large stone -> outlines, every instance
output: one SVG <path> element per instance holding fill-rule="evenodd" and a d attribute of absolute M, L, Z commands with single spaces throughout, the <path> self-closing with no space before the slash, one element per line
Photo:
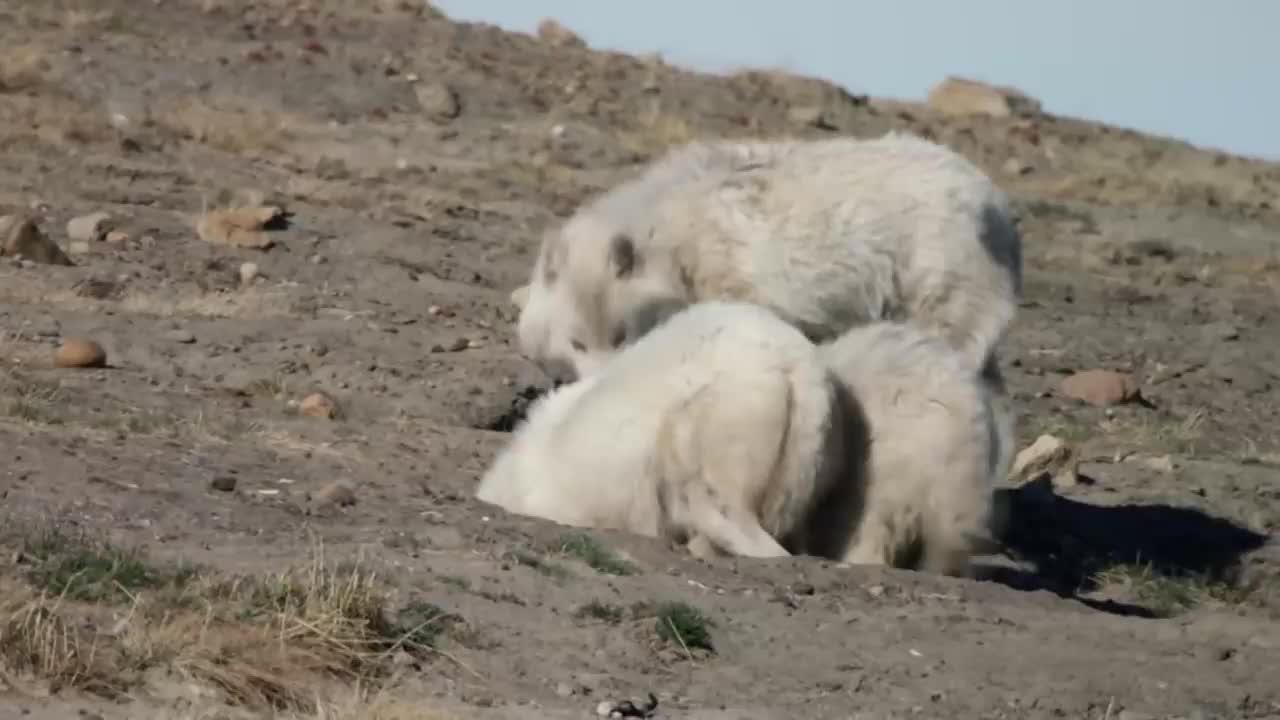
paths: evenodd
<path fill-rule="evenodd" d="M 1064 379 L 1059 386 L 1062 395 L 1098 406 L 1108 406 L 1120 404 L 1136 399 L 1139 393 L 1138 385 L 1130 374 L 1100 369 L 1096 369 L 1076 373 Z"/>
<path fill-rule="evenodd" d="M 58 245 L 51 240 L 39 227 L 34 219 L 26 216 L 10 215 L 0 217 L 0 255 L 15 257 L 20 256 L 25 260 L 37 263 L 69 266 L 74 264 Z"/>
<path fill-rule="evenodd" d="M 1041 105 L 1039 101 L 1014 88 L 994 85 L 967 78 L 951 76 L 934 86 L 930 91 L 927 98 L 928 105 L 943 114 L 953 116 L 982 115 L 994 117 L 1007 117 L 1024 114 L 1035 114 L 1041 112 Z"/>

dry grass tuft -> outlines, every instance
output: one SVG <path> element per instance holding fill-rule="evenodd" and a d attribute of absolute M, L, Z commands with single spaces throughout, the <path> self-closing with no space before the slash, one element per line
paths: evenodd
<path fill-rule="evenodd" d="M 158 126 L 187 139 L 229 152 L 280 151 L 302 124 L 301 120 L 289 114 L 242 108 L 231 105 L 216 107 L 196 98 L 188 98 L 156 113 L 151 120 Z"/>
<path fill-rule="evenodd" d="M 0 581 L 0 669 L 24 676 L 39 678 L 54 692 L 70 687 L 100 692 L 113 690 L 112 674 L 92 642 L 83 632 L 68 621 L 62 612 L 63 598 L 33 591 L 28 585 L 5 579 Z"/>
<path fill-rule="evenodd" d="M 112 129 L 103 113 L 96 113 L 82 102 L 58 93 L 41 92 L 37 97 L 18 94 L 6 95 L 0 105 L 0 150 L 28 150 L 31 144 L 57 148 L 69 145 L 81 145 L 111 138 Z"/>
<path fill-rule="evenodd" d="M 647 112 L 641 113 L 631 126 L 619 132 L 619 140 L 629 151 L 642 156 L 655 156 L 672 147 L 686 143 L 693 139 L 695 135 L 694 131 L 683 117 L 664 112 L 656 100 Z"/>
<path fill-rule="evenodd" d="M 36 44 L 16 45 L 0 51 L 0 93 L 18 92 L 38 86 L 45 82 L 51 69 L 47 48 Z"/>
<path fill-rule="evenodd" d="M 1220 578 L 1199 574 L 1170 574 L 1162 571 L 1148 563 L 1116 564 L 1095 574 L 1093 580 L 1099 587 L 1117 590 L 1141 603 L 1160 617 L 1170 617 L 1202 606 L 1219 607 L 1270 607 L 1274 599 L 1272 588 L 1266 579 L 1257 577 L 1246 580 L 1229 573 Z"/>
<path fill-rule="evenodd" d="M 385 588 L 376 574 L 357 565 L 329 564 L 318 547 L 308 566 L 270 576 L 227 577 L 202 569 L 153 565 L 136 553 L 60 531 L 41 531 L 20 536 L 17 571 L 0 578 L 0 670 L 48 685 L 51 690 L 74 689 L 102 693 L 122 692 L 142 682 L 147 671 L 163 668 L 203 687 L 217 688 L 228 702 L 245 707 L 328 717 L 405 717 L 404 712 L 422 713 L 362 691 L 348 705 L 330 707 L 322 703 L 335 682 L 373 689 L 389 676 L 392 653 L 426 654 L 454 617 L 433 606 L 413 603 L 396 615 L 388 611 Z M 376 714 L 354 715 L 357 709 Z"/>

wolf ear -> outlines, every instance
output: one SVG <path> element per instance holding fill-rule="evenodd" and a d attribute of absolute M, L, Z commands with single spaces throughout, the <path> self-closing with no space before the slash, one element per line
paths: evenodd
<path fill-rule="evenodd" d="M 523 285 L 512 291 L 510 295 L 510 300 L 518 309 L 523 310 L 527 302 L 529 294 L 529 285 Z"/>
<path fill-rule="evenodd" d="M 638 254 L 633 239 L 625 233 L 620 233 L 611 238 L 609 250 L 609 261 L 617 278 L 624 278 L 629 276 L 634 272 L 639 260 Z"/>

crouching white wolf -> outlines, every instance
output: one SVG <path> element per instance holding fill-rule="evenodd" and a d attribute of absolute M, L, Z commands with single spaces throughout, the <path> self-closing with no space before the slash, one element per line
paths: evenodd
<path fill-rule="evenodd" d="M 971 555 L 998 549 L 991 536 L 994 483 L 1007 475 L 1012 458 L 1013 420 L 993 392 L 965 363 L 962 356 L 941 339 L 910 324 L 880 322 L 855 328 L 818 350 L 864 417 L 869 433 L 869 451 L 860 472 L 862 509 L 856 535 L 842 559 L 852 564 L 883 564 L 951 575 L 969 575 Z"/>
<path fill-rule="evenodd" d="M 676 313 L 591 375 L 553 390 L 530 407 L 527 418 L 481 480 L 476 496 L 512 512 L 576 526 L 617 529 L 688 543 L 689 551 L 704 558 L 718 551 L 742 556 L 769 557 L 846 544 L 850 529 L 822 526 L 817 515 L 847 524 L 857 516 L 850 497 L 857 490 L 845 480 L 847 434 L 836 384 L 805 336 L 766 309 L 746 304 L 712 302 L 693 305 Z"/>
<path fill-rule="evenodd" d="M 963 576 L 971 554 L 989 545 L 989 520 L 993 479 L 1008 470 L 1008 448 L 1001 445 L 999 426 L 1010 422 L 989 403 L 989 390 L 944 341 L 910 325 L 879 323 L 852 330 L 834 342 L 817 348 L 796 329 L 761 307 L 734 303 L 701 303 L 679 311 L 591 375 L 558 388 L 532 405 L 526 420 L 481 481 L 476 497 L 511 511 L 576 526 L 618 529 L 688 542 L 690 551 L 705 558 L 718 550 L 748 557 L 806 553 L 857 564 L 881 564 Z"/>
<path fill-rule="evenodd" d="M 768 307 L 816 342 L 829 341 L 851 327 L 879 320 L 911 320 L 947 339 L 970 367 L 979 368 L 998 386 L 995 348 L 1014 318 L 1021 291 L 1021 239 L 1009 216 L 1006 196 L 980 169 L 949 148 L 908 135 L 891 133 L 878 139 L 762 142 L 696 142 L 674 150 L 638 178 L 621 184 L 580 208 L 563 226 L 545 236 L 529 284 L 511 293 L 521 310 L 518 329 L 520 351 L 563 381 L 586 375 L 681 305 L 715 299 L 748 302 Z"/>

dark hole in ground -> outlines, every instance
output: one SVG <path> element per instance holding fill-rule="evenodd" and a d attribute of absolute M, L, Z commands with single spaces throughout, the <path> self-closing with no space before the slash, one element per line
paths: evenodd
<path fill-rule="evenodd" d="M 512 432 L 519 423 L 523 421 L 526 416 L 529 405 L 543 395 L 548 389 L 536 386 L 527 386 L 516 393 L 507 409 L 493 418 L 476 427 L 480 429 L 499 432 Z"/>

